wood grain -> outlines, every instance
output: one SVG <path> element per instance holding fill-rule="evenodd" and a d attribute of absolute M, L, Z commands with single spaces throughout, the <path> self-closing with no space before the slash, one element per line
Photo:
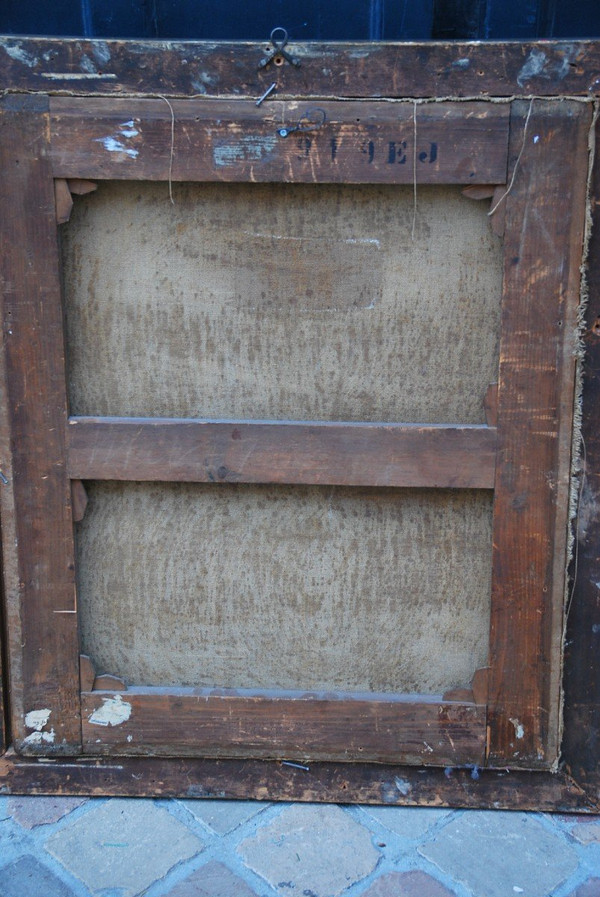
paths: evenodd
<path fill-rule="evenodd" d="M 68 187 L 72 195 L 85 195 L 97 191 L 97 183 L 92 181 L 76 178 L 72 178 L 67 180 Z"/>
<path fill-rule="evenodd" d="M 73 199 L 69 188 L 68 183 L 65 179 L 55 179 L 54 183 L 56 210 L 56 218 L 57 224 L 63 224 L 69 221 L 73 205 Z"/>
<path fill-rule="evenodd" d="M 51 99 L 53 169 L 55 177 L 187 181 L 251 181 L 377 183 L 424 184 L 496 184 L 506 182 L 508 106 L 477 102 L 467 104 L 445 103 L 416 106 L 410 101 L 398 104 L 350 101 L 296 102 L 258 107 L 243 100 L 174 100 L 168 103 L 155 99 L 90 99 L 83 110 L 80 100 L 58 96 Z M 321 112 L 326 120 L 317 130 L 293 131 L 285 138 L 278 135 L 278 128 L 308 127 L 302 118 L 319 120 Z M 320 113 L 309 114 L 316 106 Z"/>
<path fill-rule="evenodd" d="M 18 749 L 29 752 L 75 753 L 80 749 L 78 640 L 75 607 L 74 555 L 70 486 L 65 463 L 66 402 L 62 313 L 54 188 L 48 159 L 49 121 L 46 99 L 34 97 L 6 97 L 0 106 L 0 202 L 3 212 L 2 292 L 3 296 L 4 370 L 1 433 L 2 467 L 9 484 L 1 488 L 4 560 L 13 734 Z M 35 725 L 26 725 L 26 713 L 39 712 Z M 40 718 L 48 718 L 42 728 Z"/>
<path fill-rule="evenodd" d="M 96 677 L 95 670 L 91 658 L 87 655 L 81 653 L 79 658 L 80 670 L 80 687 L 81 691 L 90 691 L 93 689 L 94 681 Z"/>
<path fill-rule="evenodd" d="M 114 691 L 126 691 L 126 685 L 123 679 L 119 677 L 107 674 L 95 676 L 93 684 L 92 690 L 103 691 L 109 690 Z"/>
<path fill-rule="evenodd" d="M 5 642 L 6 634 L 4 604 L 4 594 L 3 577 L 0 575 L 0 624 L 1 628 L 0 645 L 0 756 L 6 751 L 10 743 L 10 731 L 8 723 L 8 685 Z M 1 535 L 0 537 L 0 553 L 1 551 Z"/>
<path fill-rule="evenodd" d="M 74 479 L 98 479 L 144 481 L 276 483 L 448 488 L 493 488 L 495 463 L 495 429 L 483 426 L 429 426 L 394 424 L 216 421 L 164 419 L 84 418 L 71 417 L 67 430 L 68 473 Z"/>
<path fill-rule="evenodd" d="M 512 190 L 506 199 L 505 279 L 499 377 L 498 458 L 496 475 L 489 696 L 490 765 L 551 766 L 558 756 L 561 649 L 575 357 L 573 337 L 577 315 L 587 163 L 587 138 L 590 121 L 589 110 L 574 102 L 539 103 L 515 103 L 510 155 L 519 162 Z"/>
<path fill-rule="evenodd" d="M 161 94 L 168 97 L 228 94 L 258 98 L 274 80 L 278 89 L 263 105 L 291 96 L 408 97 L 435 97 L 487 95 L 508 97 L 520 94 L 546 96 L 559 94 L 589 96 L 600 69 L 600 49 L 596 41 L 540 42 L 512 42 L 334 43 L 335 57 L 330 43 L 293 43 L 292 52 L 301 58 L 301 67 L 285 66 L 258 70 L 258 64 L 269 45 L 267 34 L 264 42 L 167 42 L 3 37 L 0 43 L 0 80 L 18 90 L 71 93 L 82 96 L 133 93 Z"/>
<path fill-rule="evenodd" d="M 72 516 L 74 522 L 81 522 L 84 518 L 88 503 L 88 496 L 84 485 L 80 479 L 71 479 L 71 486 Z"/>
<path fill-rule="evenodd" d="M 46 794 L 67 795 L 171 797 L 190 799 L 224 799 L 332 802 L 399 806 L 460 807 L 472 809 L 514 809 L 550 812 L 597 813 L 600 808 L 597 796 L 597 776 L 585 790 L 563 773 L 453 769 L 355 763 L 311 763 L 308 769 L 298 769 L 276 761 L 244 760 L 215 760 L 135 757 L 101 758 L 81 757 L 65 764 L 59 759 L 51 764 L 31 758 L 20 758 L 11 751 L 0 759 L 0 780 L 5 794 Z"/>
<path fill-rule="evenodd" d="M 276 758 L 303 761 L 360 759 L 379 762 L 434 763 L 440 765 L 483 764 L 485 744 L 485 707 L 472 704 L 445 702 L 438 696 L 419 696 L 398 700 L 388 696 L 371 697 L 351 694 L 327 697 L 260 695 L 240 692 L 227 694 L 205 690 L 186 690 L 130 689 L 121 693 L 95 691 L 82 694 L 83 734 L 84 752 L 90 754 L 142 754 L 217 757 Z"/>
<path fill-rule="evenodd" d="M 584 335 L 583 396 L 581 470 L 579 482 L 579 503 L 575 527 L 576 543 L 571 571 L 573 579 L 564 652 L 565 672 L 565 695 L 563 756 L 569 770 L 581 782 L 592 781 L 599 767 L 600 755 L 600 654 L 598 647 L 600 628 L 600 603 L 598 599 L 598 584 L 600 580 L 600 433 L 599 419 L 600 399 L 600 161 L 598 150 L 600 143 L 600 126 L 596 123 L 596 153 L 592 180 L 591 213 L 593 218 L 587 270 L 589 297 Z"/>

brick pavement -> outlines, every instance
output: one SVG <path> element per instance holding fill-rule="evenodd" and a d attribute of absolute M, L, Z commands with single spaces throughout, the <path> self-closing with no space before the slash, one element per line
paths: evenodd
<path fill-rule="evenodd" d="M 434 809 L 245 802 L 17 797 L 0 797 L 0 897 L 273 897 L 505 897 L 600 897 L 600 818 L 594 817 Z"/>

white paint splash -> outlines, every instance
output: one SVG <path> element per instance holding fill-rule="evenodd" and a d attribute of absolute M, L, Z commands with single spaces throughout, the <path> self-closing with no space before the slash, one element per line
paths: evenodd
<path fill-rule="evenodd" d="M 82 54 L 80 61 L 80 67 L 83 72 L 97 74 L 97 68 L 95 64 L 86 54 Z"/>
<path fill-rule="evenodd" d="M 396 777 L 395 782 L 396 789 L 404 796 L 408 795 L 411 792 L 412 788 L 411 784 L 406 780 Z"/>
<path fill-rule="evenodd" d="M 23 739 L 23 744 L 38 746 L 45 744 L 53 744 L 55 741 L 55 732 L 53 728 L 49 732 L 35 731 L 31 733 Z"/>
<path fill-rule="evenodd" d="M 139 151 L 131 147 L 127 147 L 113 136 L 109 136 L 102 138 L 96 138 L 94 142 L 101 142 L 107 151 L 117 153 L 125 154 L 132 158 L 136 158 L 139 154 Z"/>
<path fill-rule="evenodd" d="M 95 41 L 92 45 L 92 53 L 98 62 L 103 65 L 110 61 L 111 57 L 111 53 L 107 43 L 103 41 Z"/>
<path fill-rule="evenodd" d="M 191 80 L 192 87 L 200 94 L 206 94 L 209 88 L 214 85 L 216 81 L 215 77 L 206 72 L 199 72 L 197 77 Z"/>
<path fill-rule="evenodd" d="M 11 44 L 4 44 L 4 50 L 11 58 L 26 65 L 31 68 L 34 68 L 39 62 L 38 58 L 34 56 L 22 47 L 22 42 L 16 42 Z"/>
<path fill-rule="evenodd" d="M 525 734 L 524 727 L 519 721 L 519 720 L 514 718 L 510 718 L 510 722 L 511 722 L 515 730 L 515 735 L 518 740 L 523 739 Z"/>
<path fill-rule="evenodd" d="M 42 78 L 59 81 L 78 80 L 82 81 L 87 80 L 116 80 L 118 76 L 113 73 L 108 73 L 104 74 L 100 73 L 79 73 L 45 72 L 40 73 Z"/>
<path fill-rule="evenodd" d="M 132 709 L 131 704 L 122 700 L 121 696 L 117 694 L 110 698 L 104 698 L 102 707 L 96 709 L 88 719 L 91 724 L 103 726 L 118 726 L 125 722 L 130 718 Z"/>
<path fill-rule="evenodd" d="M 523 87 L 525 82 L 534 77 L 542 74 L 547 61 L 547 56 L 542 50 L 532 49 L 525 63 L 521 69 L 517 77 L 517 82 L 520 87 Z"/>
<path fill-rule="evenodd" d="M 35 730 L 36 732 L 40 732 L 48 722 L 51 714 L 51 709 L 41 709 L 39 710 L 34 710 L 27 713 L 25 717 L 25 724 L 27 728 Z"/>
<path fill-rule="evenodd" d="M 380 248 L 381 244 L 379 240 L 375 238 L 347 238 L 344 242 L 347 244 L 351 244 L 372 245 Z"/>
<path fill-rule="evenodd" d="M 242 137 L 235 144 L 222 144 L 213 146 L 213 158 L 216 165 L 220 167 L 224 167 L 242 162 L 257 162 L 272 153 L 277 144 L 277 136 L 246 135 Z"/>
<path fill-rule="evenodd" d="M 25 716 L 25 724 L 27 728 L 34 730 L 24 738 L 23 743 L 32 746 L 40 746 L 44 744 L 53 744 L 55 740 L 55 732 L 53 728 L 48 732 L 42 731 L 47 724 L 51 714 L 51 709 L 45 708 L 28 712 Z"/>
<path fill-rule="evenodd" d="M 134 120 L 129 120 L 131 121 L 124 122 L 120 124 L 120 132 L 124 137 L 129 138 L 134 137 L 139 135 L 139 130 L 136 129 Z"/>

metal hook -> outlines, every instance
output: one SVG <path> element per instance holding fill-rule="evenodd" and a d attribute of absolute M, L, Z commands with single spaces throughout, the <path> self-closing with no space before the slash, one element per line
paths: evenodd
<path fill-rule="evenodd" d="M 285 60 L 297 67 L 300 66 L 300 60 L 284 50 L 288 43 L 288 34 L 285 28 L 278 26 L 272 30 L 270 37 L 270 41 L 274 49 L 259 62 L 258 69 L 266 67 L 272 60 L 276 66 L 282 66 Z M 276 36 L 279 32 L 281 39 Z"/>
<path fill-rule="evenodd" d="M 295 125 L 291 126 L 283 127 L 277 130 L 278 137 L 287 138 L 291 134 L 299 132 L 305 132 L 318 130 L 324 125 L 327 119 L 327 115 L 324 109 L 318 107 L 309 109 L 304 113 Z"/>

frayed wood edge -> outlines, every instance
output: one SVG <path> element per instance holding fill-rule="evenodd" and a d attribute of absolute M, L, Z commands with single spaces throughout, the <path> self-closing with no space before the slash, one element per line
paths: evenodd
<path fill-rule="evenodd" d="M 563 625 L 560 676 L 561 686 L 559 696 L 559 744 L 562 744 L 564 729 L 564 658 L 567 645 L 567 629 L 570 612 L 577 582 L 579 547 L 577 536 L 580 504 L 586 477 L 586 448 L 582 430 L 583 418 L 582 404 L 583 400 L 583 365 L 585 353 L 584 337 L 589 297 L 588 269 L 589 249 L 593 225 L 592 206 L 592 187 L 596 154 L 596 126 L 600 113 L 600 100 L 593 98 L 593 113 L 588 135 L 588 166 L 586 190 L 584 231 L 580 272 L 580 295 L 575 336 L 575 352 L 576 358 L 570 479 L 564 601 Z M 560 759 L 551 770 L 557 771 Z M 572 564 L 572 578 L 569 572 Z"/>

